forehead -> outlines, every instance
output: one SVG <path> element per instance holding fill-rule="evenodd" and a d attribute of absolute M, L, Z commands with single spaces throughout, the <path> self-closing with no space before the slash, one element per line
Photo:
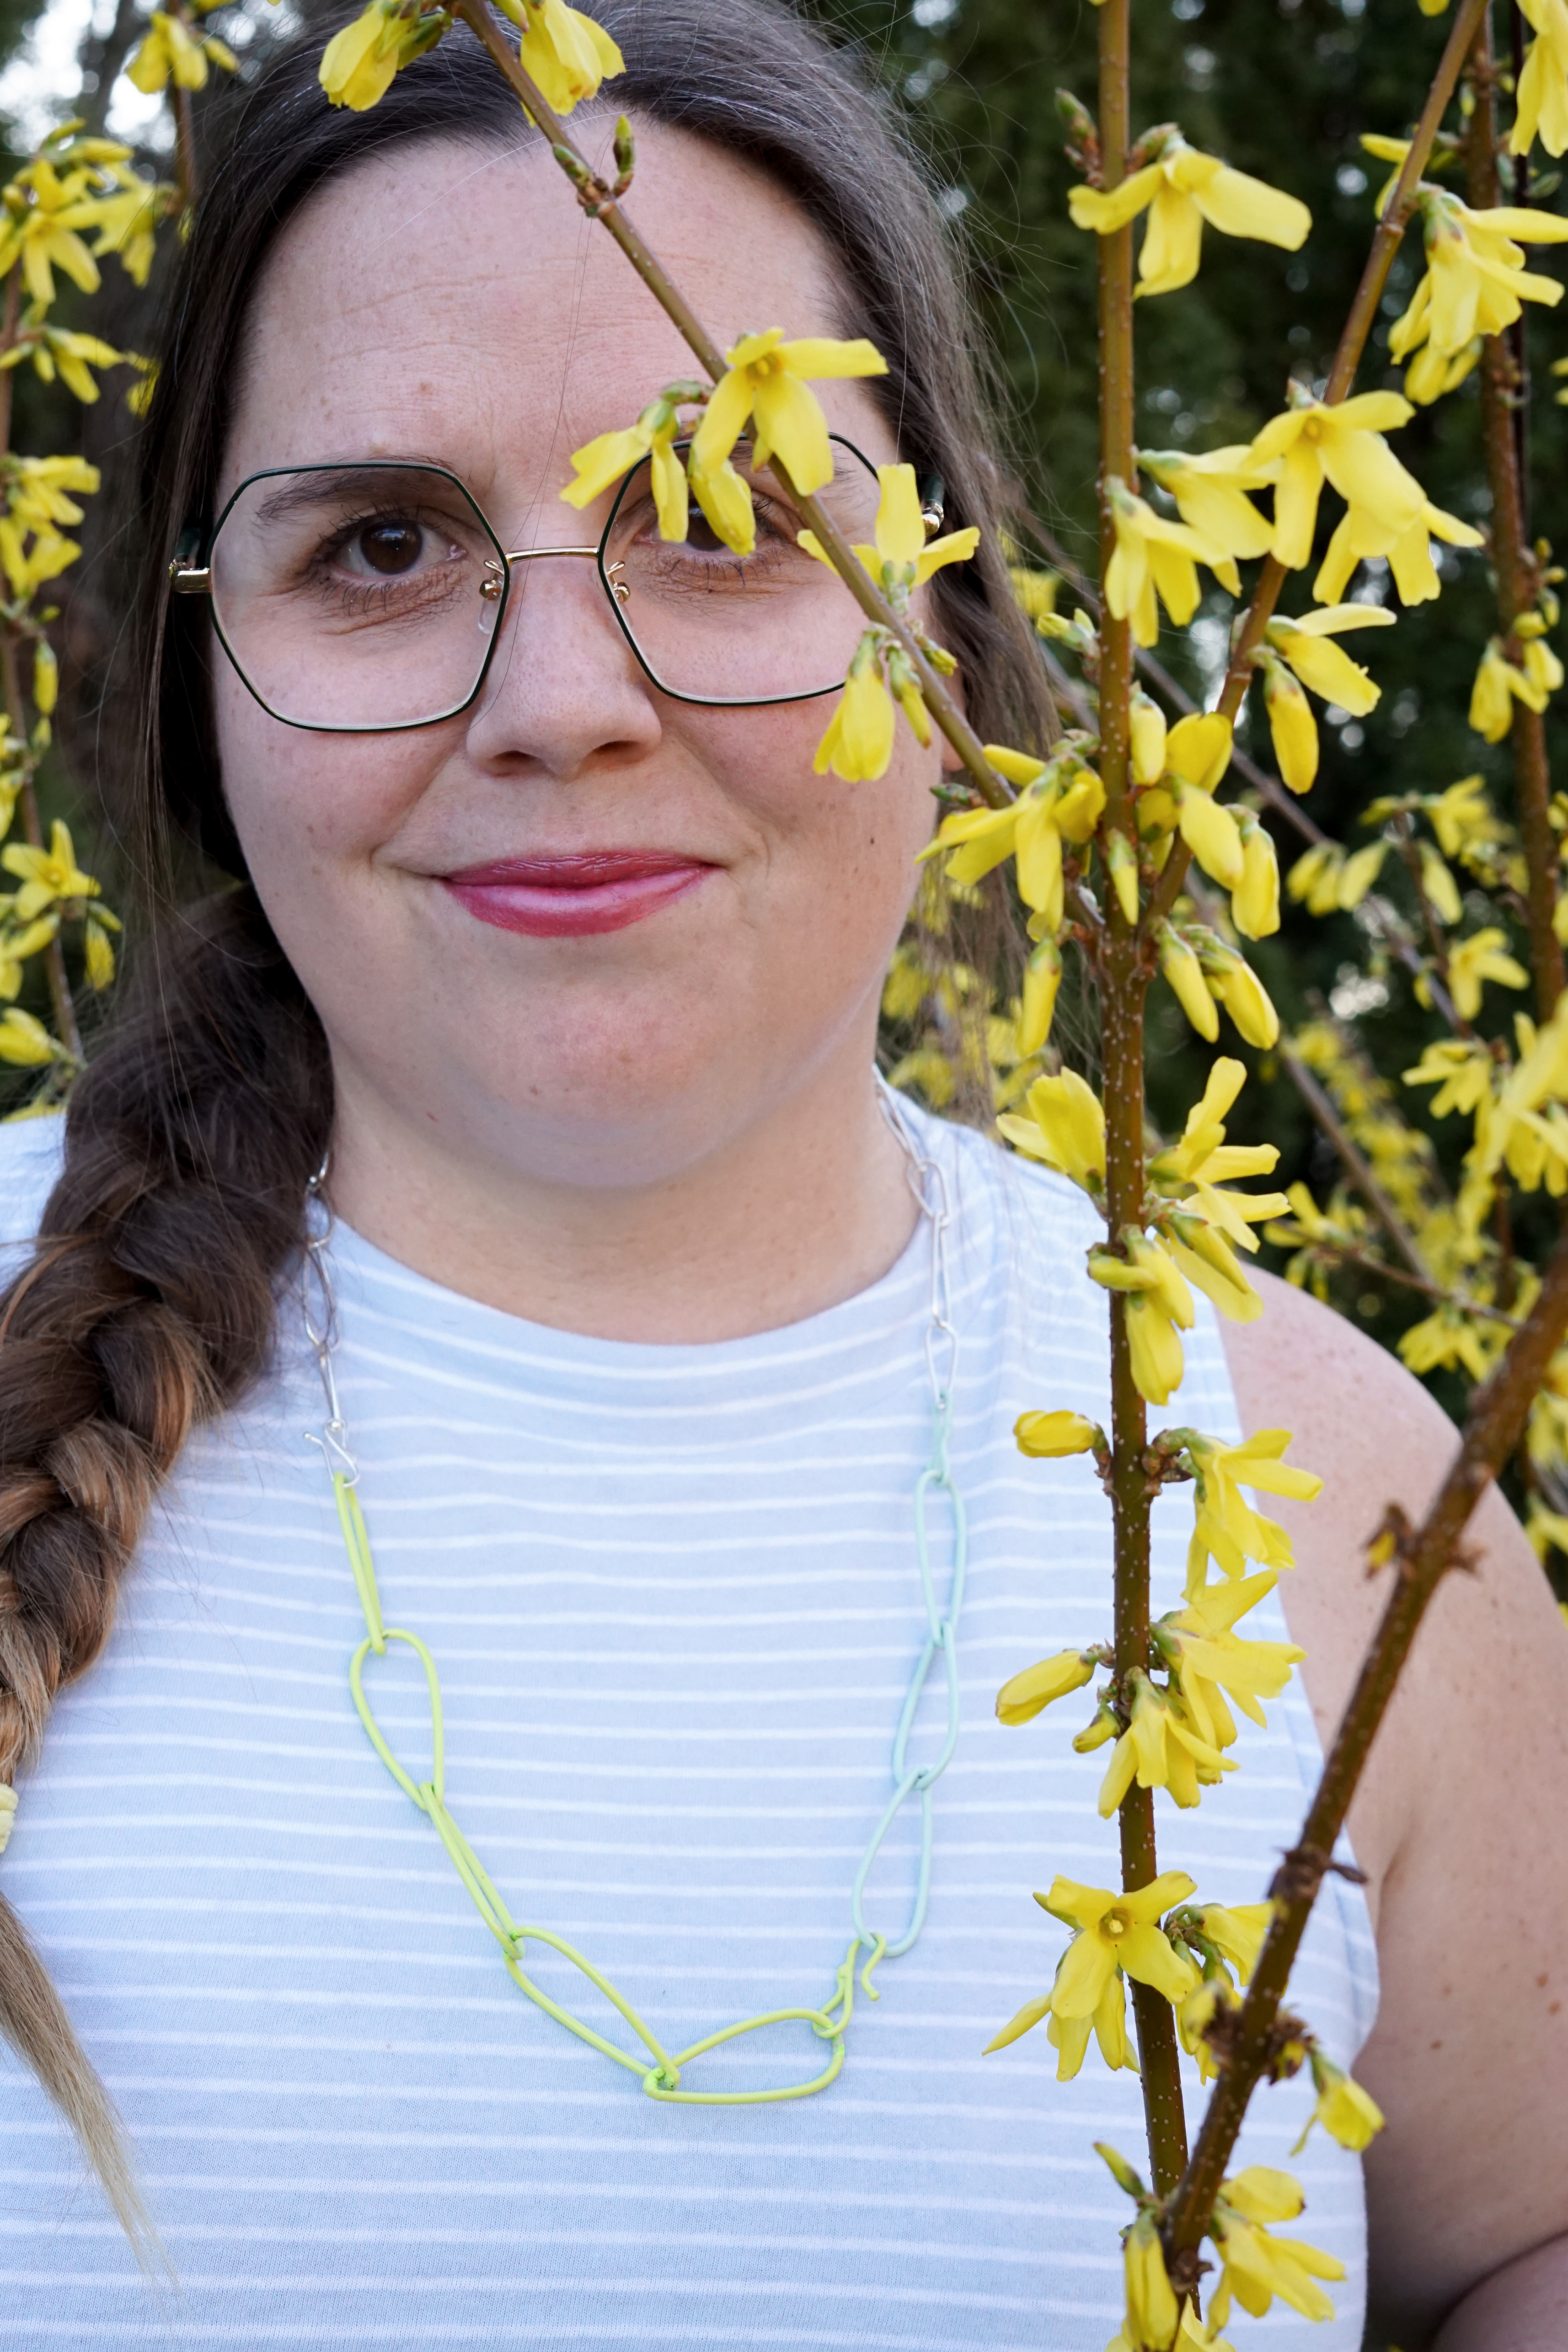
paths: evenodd
<path fill-rule="evenodd" d="M 702 374 L 693 354 L 601 226 L 583 216 L 563 175 L 539 142 L 514 150 L 434 141 L 361 165 L 317 196 L 283 234 L 262 278 L 248 325 L 221 490 L 262 467 L 369 456 L 423 456 L 452 467 L 482 499 L 549 496 L 570 474 L 567 453 L 601 431 L 629 424 L 666 381 Z M 641 127 L 630 215 L 722 348 L 750 330 L 779 326 L 789 334 L 860 333 L 823 243 L 776 184 L 736 158 L 680 133 Z M 873 402 L 858 383 L 818 386 L 831 421 L 881 461 L 897 454 Z M 591 124 L 591 151 L 609 139 L 609 122 Z"/>

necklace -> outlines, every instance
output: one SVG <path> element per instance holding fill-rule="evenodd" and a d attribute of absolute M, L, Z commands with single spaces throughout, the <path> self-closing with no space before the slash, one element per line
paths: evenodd
<path fill-rule="evenodd" d="M 586 1956 L 549 1928 L 517 1923 L 444 1803 L 444 1720 L 434 1658 L 418 1633 L 385 1623 L 334 1366 L 338 1318 L 329 1254 L 334 1221 L 324 1193 L 326 1161 L 311 1182 L 302 1281 L 305 1331 L 323 1383 L 327 1416 L 320 1433 L 309 1434 L 323 1454 L 367 1631 L 350 1663 L 350 1685 L 356 1710 L 376 1752 L 391 1776 L 432 1822 L 515 1983 L 538 2008 L 576 2036 L 637 2076 L 646 2095 L 664 2103 L 722 2105 L 770 2103 L 809 2096 L 831 2084 L 843 2064 L 857 1979 L 869 1999 L 879 1998 L 871 1978 L 881 1962 L 907 1953 L 920 1936 L 928 1904 L 933 1842 L 933 1790 L 956 1748 L 959 1702 L 956 1636 L 963 1599 L 967 1552 L 965 1513 L 947 1460 L 958 1339 L 951 1320 L 947 1236 L 953 1219 L 944 1171 L 921 1150 L 893 1092 L 878 1083 L 882 1111 L 905 1156 L 908 1182 L 931 1232 L 931 1293 L 924 1348 L 934 1410 L 931 1453 L 914 1489 L 915 1527 L 926 1634 L 896 1727 L 892 1751 L 892 1794 L 858 1864 L 850 1893 L 852 1936 L 831 1997 L 820 2007 L 787 2007 L 729 2023 L 672 2054 L 612 1981 Z M 682 2070 L 714 2049 L 768 2025 L 800 2021 L 831 2048 L 824 2067 L 810 2081 L 754 2092 L 704 2092 L 681 2088 Z M 385 1654 L 389 1642 L 412 1648 L 424 1670 L 431 1710 L 432 1769 L 419 1782 L 398 1761 L 378 1724 L 363 1686 L 367 1660 Z M 920 1806 L 920 1853 L 915 1896 L 903 1935 L 892 1939 L 866 1923 L 867 1879 L 894 1823 L 913 1797 Z M 639 2053 L 618 2045 L 556 2000 L 527 1973 L 523 1962 L 530 1941 L 549 1946 L 570 1962 L 615 2008 L 643 2047 Z M 939 1654 L 944 1662 L 946 1702 L 946 1738 L 934 1762 L 912 1767 L 906 1754 L 920 1699 Z M 931 1562 L 930 1499 L 945 1495 L 953 1523 L 946 1612 L 938 1609 Z"/>

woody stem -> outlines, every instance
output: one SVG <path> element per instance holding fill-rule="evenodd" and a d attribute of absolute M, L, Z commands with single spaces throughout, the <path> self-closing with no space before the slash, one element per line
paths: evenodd
<path fill-rule="evenodd" d="M 1144 1191 L 1145 1010 L 1147 979 L 1137 926 L 1127 921 L 1114 889 L 1107 893 L 1106 927 L 1099 973 L 1106 1144 L 1106 1208 L 1113 1236 L 1142 1222 Z M 1134 1378 L 1125 1300 L 1114 1293 L 1110 1299 L 1115 1675 L 1124 1691 L 1133 1672 L 1146 1668 L 1149 1646 L 1150 1484 L 1145 1471 L 1146 1405 Z M 1132 230 L 1130 226 L 1096 240 L 1100 389 L 1100 544 L 1102 581 L 1116 547 L 1109 481 L 1132 478 L 1134 374 Z M 1168 2001 L 1152 1988 L 1134 1982 L 1133 1989 L 1151 2166 L 1157 2193 L 1173 2187 L 1186 2159 L 1186 2127 L 1174 2019 Z M 1104 604 L 1100 632 L 1100 771 L 1106 792 L 1106 831 L 1131 835 L 1130 722 L 1135 659 L 1129 621 L 1116 619 Z M 1104 186 L 1112 189 L 1124 177 L 1130 136 L 1130 0 L 1105 0 L 1099 16 L 1099 135 Z M 1122 1880 L 1128 1892 L 1146 1886 L 1158 1874 L 1153 1790 L 1132 1787 L 1119 1810 Z"/>
<path fill-rule="evenodd" d="M 1481 435 L 1491 500 L 1490 537 L 1500 628 L 1507 658 L 1517 665 L 1521 652 L 1514 624 L 1535 606 L 1540 590 L 1539 565 L 1528 541 L 1519 422 L 1525 394 L 1519 357 L 1507 334 L 1485 338 L 1480 362 Z M 1516 811 L 1527 874 L 1525 895 L 1537 1019 L 1549 1020 L 1564 985 L 1564 958 L 1553 927 L 1557 896 L 1557 840 L 1550 822 L 1551 782 L 1543 716 L 1515 698 L 1512 707 L 1511 732 Z M 1468 199 L 1473 209 L 1490 209 L 1505 200 L 1500 184 L 1490 7 L 1484 14 L 1471 52 L 1470 87 L 1475 100 L 1464 146 Z M 1522 346 L 1523 314 L 1518 327 Z"/>
<path fill-rule="evenodd" d="M 1475 1508 L 1519 1441 L 1532 1400 L 1568 1328 L 1568 1240 L 1558 1241 L 1531 1311 L 1515 1333 L 1490 1380 L 1474 1395 L 1458 1454 L 1421 1528 L 1399 1535 L 1392 1570 L 1394 1586 L 1381 1623 L 1369 1648 L 1300 1834 L 1272 1887 L 1273 1916 L 1186 2170 L 1168 2205 L 1166 2221 L 1166 2257 L 1179 2276 L 1186 2276 L 1208 2223 L 1250 2096 L 1269 2069 L 1273 2030 L 1300 1942 L 1388 1704 L 1427 1605 L 1445 1573 L 1459 1563 L 1459 1541 Z"/>

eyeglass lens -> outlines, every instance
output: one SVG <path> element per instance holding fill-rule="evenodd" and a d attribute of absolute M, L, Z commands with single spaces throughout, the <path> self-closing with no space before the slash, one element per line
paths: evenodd
<path fill-rule="evenodd" d="M 474 694 L 491 648 L 506 572 L 501 546 L 479 509 L 455 478 L 434 467 L 364 465 L 273 472 L 246 483 L 225 514 L 209 556 L 214 618 L 225 646 L 251 689 L 275 716 L 308 728 L 381 730 L 424 723 L 462 709 Z M 597 572 L 625 633 L 653 680 L 674 695 L 703 701 L 758 702 L 824 693 L 841 685 L 864 621 L 841 581 L 797 545 L 798 518 L 741 445 L 732 461 L 752 491 L 757 547 L 742 559 L 716 539 L 694 500 L 686 542 L 662 541 L 646 462 L 622 486 Z M 872 541 L 880 490 L 874 471 L 844 444 L 835 445 L 835 478 L 822 496 L 848 539 Z M 527 659 L 528 598 L 538 563 L 512 566 L 515 658 Z"/>

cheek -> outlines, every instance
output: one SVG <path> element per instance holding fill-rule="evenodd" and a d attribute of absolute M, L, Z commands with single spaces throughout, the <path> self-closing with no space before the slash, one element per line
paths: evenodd
<path fill-rule="evenodd" d="M 334 868 L 362 864 L 393 832 L 426 787 L 438 753 L 430 739 L 441 730 L 358 739 L 320 734 L 286 727 L 262 710 L 237 680 L 218 680 L 216 691 L 217 732 L 225 802 L 253 877 L 271 916 L 277 898 L 295 885 L 315 891 L 331 887 Z"/>
<path fill-rule="evenodd" d="M 846 782 L 831 773 L 815 773 L 812 758 L 835 707 L 831 697 L 769 711 L 702 718 L 687 733 L 704 765 L 730 800 L 744 811 L 761 845 L 779 943 L 792 961 L 815 960 L 842 974 L 848 965 L 887 960 L 918 883 L 916 857 L 930 837 L 938 814 L 932 791 L 941 781 L 940 749 L 921 747 L 901 718 L 890 769 L 876 782 Z"/>

